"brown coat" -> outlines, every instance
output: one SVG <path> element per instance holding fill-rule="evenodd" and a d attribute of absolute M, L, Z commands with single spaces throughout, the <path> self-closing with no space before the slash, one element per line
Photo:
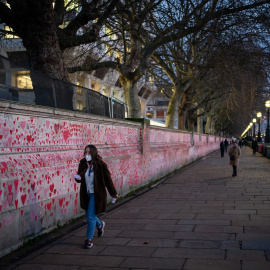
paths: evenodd
<path fill-rule="evenodd" d="M 116 197 L 117 193 L 111 178 L 111 175 L 106 164 L 103 160 L 99 160 L 94 162 L 93 166 L 94 176 L 94 190 L 95 206 L 96 214 L 102 213 L 106 211 L 107 199 L 106 187 L 111 197 Z M 87 162 L 84 157 L 80 162 L 78 168 L 78 173 L 81 177 L 81 180 L 74 179 L 75 181 L 81 184 L 80 189 L 80 205 L 82 209 L 86 210 L 88 209 L 89 199 L 87 192 L 87 189 L 85 179 L 85 173 L 88 167 Z"/>
<path fill-rule="evenodd" d="M 229 164 L 233 166 L 238 166 L 239 162 L 240 154 L 241 156 L 241 151 L 239 147 L 237 146 L 233 146 L 228 152 L 229 156 L 233 155 L 235 156 L 235 160 L 230 160 L 230 163 Z"/>

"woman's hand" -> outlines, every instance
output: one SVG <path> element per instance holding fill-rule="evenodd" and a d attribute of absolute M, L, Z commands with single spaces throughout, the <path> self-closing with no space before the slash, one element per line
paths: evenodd
<path fill-rule="evenodd" d="M 74 178 L 77 180 L 81 180 L 81 179 L 80 175 L 74 175 Z"/>

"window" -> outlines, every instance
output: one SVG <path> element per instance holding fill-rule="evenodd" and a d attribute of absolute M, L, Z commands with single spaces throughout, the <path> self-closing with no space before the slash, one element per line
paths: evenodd
<path fill-rule="evenodd" d="M 77 101 L 77 110 L 82 110 L 83 108 L 83 106 L 82 101 Z"/>
<path fill-rule="evenodd" d="M 80 87 L 76 87 L 78 88 L 76 90 L 77 94 L 81 94 L 82 92 L 82 88 Z M 83 85 L 79 82 L 77 82 L 77 85 L 80 86 L 81 86 Z"/>
<path fill-rule="evenodd" d="M 157 118 L 164 118 L 164 111 L 162 110 L 157 110 Z"/>
<path fill-rule="evenodd" d="M 5 35 L 5 38 L 8 39 L 18 39 L 19 37 L 15 35 L 13 29 L 6 25 L 4 26 L 4 30 L 9 32 L 13 32 L 14 33 L 9 33 Z"/>
<path fill-rule="evenodd" d="M 30 75 L 30 71 L 23 71 L 15 74 L 15 84 L 17 88 L 24 89 L 33 89 L 32 81 L 31 80 Z"/>

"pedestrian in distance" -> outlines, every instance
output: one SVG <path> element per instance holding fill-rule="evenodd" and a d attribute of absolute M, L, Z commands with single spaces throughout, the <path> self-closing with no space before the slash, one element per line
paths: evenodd
<path fill-rule="evenodd" d="M 229 143 L 227 139 L 226 138 L 224 142 L 225 152 L 227 152 L 228 145 Z"/>
<path fill-rule="evenodd" d="M 241 151 L 239 147 L 238 146 L 236 141 L 234 141 L 233 144 L 233 146 L 228 152 L 230 159 L 230 163 L 228 164 L 232 165 L 233 169 L 233 173 L 232 175 L 233 177 L 237 176 L 237 167 L 239 163 L 239 159 L 241 154 Z"/>
<path fill-rule="evenodd" d="M 220 147 L 221 157 L 224 157 L 224 153 L 225 147 L 223 140 L 220 142 Z"/>
<path fill-rule="evenodd" d="M 258 144 L 255 138 L 254 137 L 252 143 L 253 155 L 255 155 L 257 150 L 258 150 Z"/>
<path fill-rule="evenodd" d="M 93 239 L 95 228 L 97 228 L 99 238 L 104 234 L 105 221 L 100 221 L 97 215 L 106 211 L 107 200 L 107 196 L 106 187 L 111 197 L 118 198 L 118 195 L 111 178 L 111 175 L 106 164 L 98 154 L 97 148 L 93 145 L 87 145 L 84 150 L 84 158 L 80 160 L 77 175 L 74 175 L 76 182 L 81 184 L 80 187 L 80 204 L 81 208 L 85 210 L 87 221 L 87 229 L 86 238 L 84 246 L 86 248 L 91 248 L 93 245 L 92 239 Z"/>
<path fill-rule="evenodd" d="M 243 145 L 242 139 L 241 141 L 240 139 L 238 144 L 241 149 Z"/>

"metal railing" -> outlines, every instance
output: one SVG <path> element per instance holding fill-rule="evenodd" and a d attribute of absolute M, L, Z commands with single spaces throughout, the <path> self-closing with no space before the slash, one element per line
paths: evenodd
<path fill-rule="evenodd" d="M 50 77 L 42 73 L 22 66 L 0 55 L 0 99 L 16 101 L 29 104 L 39 105 L 75 111 L 80 111 L 86 113 L 116 118 L 124 119 L 127 108 L 126 104 L 113 97 L 111 98 L 100 93 L 84 87 L 79 86 L 56 79 Z"/>

